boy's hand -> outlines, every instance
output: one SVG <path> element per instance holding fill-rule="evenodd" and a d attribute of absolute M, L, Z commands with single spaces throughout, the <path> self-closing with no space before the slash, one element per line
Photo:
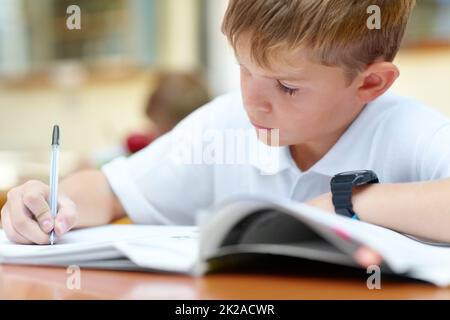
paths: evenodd
<path fill-rule="evenodd" d="M 368 247 L 363 246 L 358 249 L 354 255 L 354 257 L 358 264 L 365 268 L 366 268 L 372 265 L 380 265 L 383 259 L 377 252 L 372 249 Z M 306 202 L 306 204 L 316 207 L 331 213 L 334 213 L 334 207 L 332 201 L 332 197 L 331 193 L 326 193 Z"/>
<path fill-rule="evenodd" d="M 21 244 L 49 244 L 49 233 L 54 229 L 58 239 L 76 225 L 77 219 L 77 211 L 75 203 L 67 197 L 63 195 L 58 195 L 58 213 L 54 221 L 48 203 L 49 191 L 49 187 L 45 184 L 39 181 L 29 181 L 24 184 L 10 190 L 7 195 L 7 201 L 1 211 L 1 218 L 4 231 L 10 241 Z"/>

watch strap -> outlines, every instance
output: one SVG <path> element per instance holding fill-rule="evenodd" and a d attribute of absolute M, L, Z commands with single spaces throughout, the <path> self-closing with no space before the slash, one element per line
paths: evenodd
<path fill-rule="evenodd" d="M 336 213 L 347 217 L 351 218 L 356 214 L 353 210 L 352 201 L 352 191 L 353 187 L 352 183 L 346 182 L 337 182 L 332 184 L 331 188 L 332 194 L 332 200 Z"/>

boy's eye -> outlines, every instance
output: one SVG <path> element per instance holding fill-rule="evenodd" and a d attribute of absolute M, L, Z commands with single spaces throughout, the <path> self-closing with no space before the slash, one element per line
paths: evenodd
<path fill-rule="evenodd" d="M 283 92 L 290 95 L 291 96 L 295 95 L 299 90 L 298 88 L 292 88 L 288 86 L 287 86 L 278 80 L 277 83 L 277 87 Z"/>

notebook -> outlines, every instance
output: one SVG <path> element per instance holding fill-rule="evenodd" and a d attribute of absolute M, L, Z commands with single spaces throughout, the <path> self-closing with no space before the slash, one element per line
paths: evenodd
<path fill-rule="evenodd" d="M 226 261 L 245 262 L 247 257 L 265 257 L 275 262 L 283 257 L 298 259 L 298 269 L 307 260 L 360 268 L 353 258 L 356 249 L 363 245 L 369 246 L 380 253 L 383 259 L 382 271 L 425 281 L 441 286 L 448 286 L 450 282 L 450 248 L 448 244 L 430 243 L 378 226 L 332 214 L 299 202 L 250 196 L 241 196 L 222 203 L 203 213 L 207 218 L 198 226 L 168 226 L 112 225 L 83 229 L 69 232 L 53 246 L 35 246 L 14 244 L 8 241 L 3 231 L 0 232 L 0 264 L 11 264 L 65 266 L 76 265 L 82 268 L 91 268 L 179 273 L 199 276 L 209 272 L 218 272 L 228 267 Z"/>

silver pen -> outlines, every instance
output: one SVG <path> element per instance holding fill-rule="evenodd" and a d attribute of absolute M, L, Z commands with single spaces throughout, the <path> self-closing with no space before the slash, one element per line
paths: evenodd
<path fill-rule="evenodd" d="M 52 139 L 52 150 L 50 172 L 50 188 L 49 201 L 52 218 L 55 219 L 57 214 L 58 204 L 58 187 L 59 165 L 60 135 L 59 126 L 55 125 L 53 128 Z M 50 234 L 50 245 L 53 245 L 56 239 L 55 231 L 53 229 Z"/>

